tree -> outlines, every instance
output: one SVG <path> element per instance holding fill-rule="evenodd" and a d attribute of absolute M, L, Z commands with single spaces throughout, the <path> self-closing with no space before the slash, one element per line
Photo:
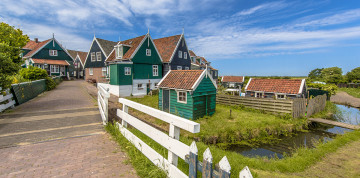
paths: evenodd
<path fill-rule="evenodd" d="M 323 69 L 324 68 L 319 69 L 321 68 L 317 68 L 315 69 L 309 72 L 311 73 L 308 74 L 308 78 L 311 80 L 320 80 L 321 78 L 321 73 Z"/>
<path fill-rule="evenodd" d="M 29 37 L 27 35 L 23 35 L 23 32 L 19 29 L 15 29 L 14 27 L 2 22 L 0 24 L 0 86 L 4 89 L 9 88 L 12 80 L 11 76 L 17 73 L 21 67 L 22 60 L 20 55 L 21 53 L 21 48 L 29 41 Z"/>
<path fill-rule="evenodd" d="M 347 81 L 350 82 L 355 82 L 353 83 L 357 82 L 356 83 L 360 82 L 360 67 L 358 67 L 351 70 L 351 71 L 346 74 Z"/>
<path fill-rule="evenodd" d="M 324 82 L 329 83 L 337 84 L 338 83 L 342 81 L 343 79 L 342 73 L 342 69 L 338 67 L 333 67 L 329 68 L 326 68 L 321 71 L 321 76 L 324 81 Z"/>

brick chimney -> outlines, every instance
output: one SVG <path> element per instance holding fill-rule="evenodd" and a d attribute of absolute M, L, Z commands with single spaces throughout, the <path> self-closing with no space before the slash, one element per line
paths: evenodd
<path fill-rule="evenodd" d="M 39 38 L 34 38 L 34 40 L 37 44 L 39 42 L 38 39 Z"/>

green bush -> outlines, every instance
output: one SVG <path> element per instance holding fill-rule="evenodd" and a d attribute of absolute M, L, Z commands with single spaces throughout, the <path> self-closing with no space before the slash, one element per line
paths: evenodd
<path fill-rule="evenodd" d="M 49 91 L 55 88 L 57 84 L 56 83 L 52 78 L 48 77 L 44 78 L 46 79 L 46 84 L 48 92 Z"/>
<path fill-rule="evenodd" d="M 33 81 L 34 80 L 44 79 L 48 77 L 48 75 L 46 71 L 46 70 L 36 67 L 30 66 L 29 68 L 25 68 L 21 69 L 19 73 L 24 79 L 28 79 Z"/>
<path fill-rule="evenodd" d="M 332 95 L 336 94 L 336 92 L 338 89 L 338 87 L 334 84 L 329 84 L 313 83 L 308 83 L 307 86 L 311 88 L 317 88 L 321 90 L 323 90 L 329 92 L 329 98 Z"/>
<path fill-rule="evenodd" d="M 22 83 L 24 82 L 28 82 L 31 80 L 25 79 L 22 75 L 18 74 L 15 74 L 17 75 L 14 75 L 12 80 L 12 84 Z"/>

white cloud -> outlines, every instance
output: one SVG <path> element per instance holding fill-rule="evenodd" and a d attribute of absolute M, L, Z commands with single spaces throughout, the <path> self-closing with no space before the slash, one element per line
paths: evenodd
<path fill-rule="evenodd" d="M 277 2 L 265 3 L 254 7 L 252 8 L 243 10 L 233 15 L 237 16 L 241 16 L 250 15 L 260 11 L 264 12 L 265 11 L 274 11 L 282 9 L 286 7 L 288 5 L 281 1 L 279 1 Z"/>
<path fill-rule="evenodd" d="M 360 9 L 352 9 L 354 10 L 349 10 L 342 13 L 336 14 L 327 17 L 311 20 L 312 16 L 304 18 L 303 19 L 304 22 L 296 24 L 295 27 L 317 26 L 324 26 L 333 25 L 342 24 L 357 20 L 360 20 Z"/>

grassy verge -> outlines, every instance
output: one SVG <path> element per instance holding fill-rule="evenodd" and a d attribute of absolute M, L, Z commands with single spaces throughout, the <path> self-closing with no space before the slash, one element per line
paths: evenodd
<path fill-rule="evenodd" d="M 328 119 L 332 119 L 332 115 L 337 113 L 338 112 L 337 108 L 335 104 L 329 101 L 326 101 L 326 105 L 324 110 L 313 115 L 311 115 L 311 118 L 319 118 Z"/>
<path fill-rule="evenodd" d="M 352 96 L 357 97 L 355 98 L 360 98 L 360 88 L 340 88 L 337 90 L 342 91 L 343 91 L 347 93 Z"/>
<path fill-rule="evenodd" d="M 295 153 L 291 156 L 286 156 L 282 159 L 272 159 L 257 157 L 259 158 L 249 158 L 237 153 L 225 150 L 213 145 L 207 145 L 202 142 L 197 142 L 197 146 L 199 151 L 199 160 L 202 160 L 202 153 L 209 147 L 213 156 L 213 163 L 215 164 L 219 162 L 223 156 L 227 156 L 231 166 L 231 171 L 233 175 L 238 175 L 239 171 L 245 166 L 249 166 L 251 170 L 255 170 L 252 172 L 255 177 L 263 174 L 267 174 L 272 171 L 278 175 L 286 175 L 290 173 L 297 173 L 305 170 L 319 161 L 325 156 L 330 153 L 334 153 L 340 148 L 352 142 L 360 140 L 360 131 L 347 132 L 343 135 L 339 135 L 332 140 L 325 143 L 318 143 L 315 149 L 305 148 L 301 148 L 295 151 Z M 141 177 L 165 177 L 166 175 L 162 171 L 157 168 L 128 141 L 121 135 L 114 125 L 110 124 L 106 127 L 108 132 L 112 134 L 115 139 L 129 155 L 131 162 L 137 171 L 138 175 Z M 167 150 L 146 136 L 135 129 L 128 129 L 158 152 L 165 157 L 167 157 Z M 186 173 L 188 172 L 188 165 L 183 160 L 179 159 L 179 169 Z M 187 138 L 181 137 L 180 140 L 189 146 L 192 140 Z M 261 170 L 258 175 L 256 170 Z"/>
<path fill-rule="evenodd" d="M 237 106 L 229 106 L 217 104 L 215 114 L 211 116 L 206 116 L 195 121 L 201 124 L 201 133 L 194 134 L 183 132 L 181 134 L 191 139 L 199 140 L 207 144 L 213 144 L 224 148 L 233 145 L 244 145 L 253 146 L 258 144 L 271 143 L 277 142 L 280 135 L 288 135 L 297 131 L 301 131 L 306 128 L 307 124 L 306 119 L 294 119 L 287 115 L 280 116 L 271 114 L 258 110 Z M 146 96 L 143 98 L 135 98 L 129 97 L 128 99 L 158 109 L 158 95 L 153 96 Z M 156 119 L 150 118 L 146 118 L 146 121 L 166 129 L 167 125 Z M 139 114 L 135 114 L 138 118 L 145 117 L 143 113 Z M 231 109 L 231 115 L 229 114 Z"/>

